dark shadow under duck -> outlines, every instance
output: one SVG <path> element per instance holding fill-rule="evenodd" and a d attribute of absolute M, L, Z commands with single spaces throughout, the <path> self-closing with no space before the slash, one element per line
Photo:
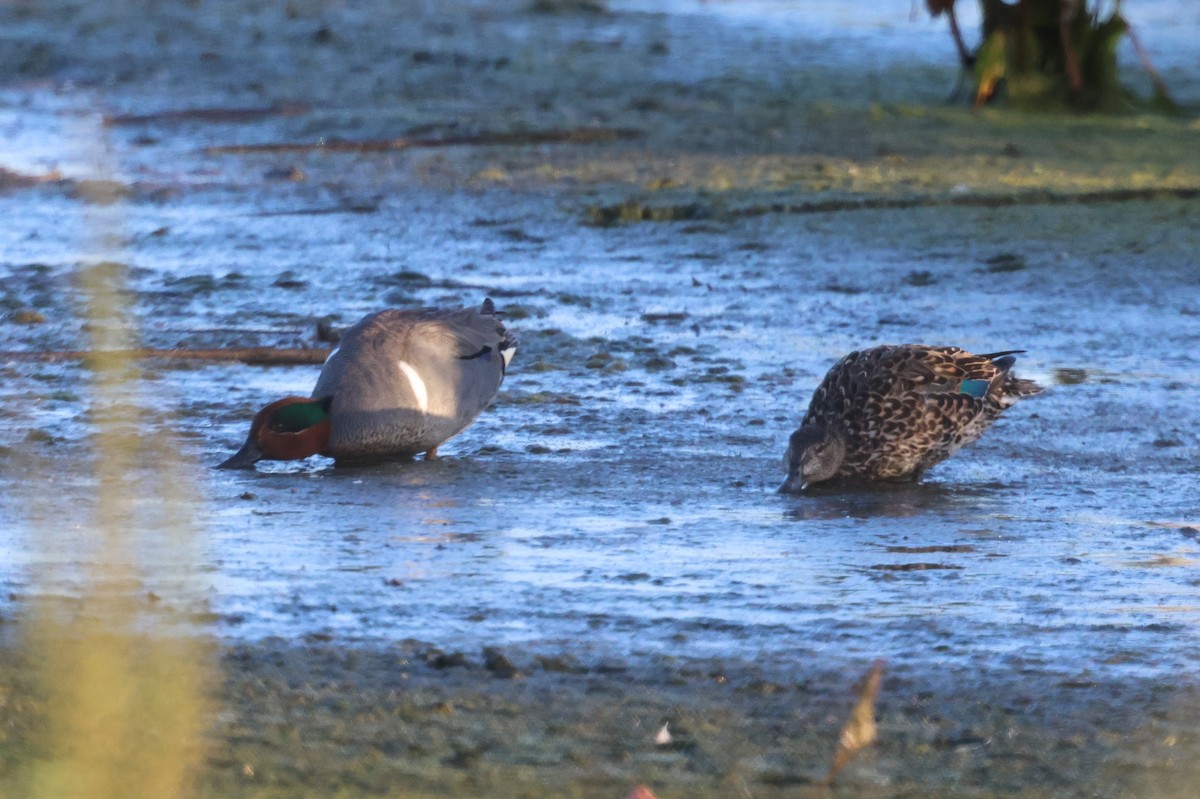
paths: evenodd
<path fill-rule="evenodd" d="M 956 347 L 906 344 L 881 346 L 851 353 L 832 367 L 815 393 L 800 428 L 791 435 L 785 460 L 788 476 L 779 491 L 795 493 L 813 484 L 831 480 L 872 481 L 918 481 L 926 470 L 978 438 L 1012 403 L 1043 390 L 1034 381 L 1019 379 L 1011 372 L 1018 350 L 976 355 Z"/>

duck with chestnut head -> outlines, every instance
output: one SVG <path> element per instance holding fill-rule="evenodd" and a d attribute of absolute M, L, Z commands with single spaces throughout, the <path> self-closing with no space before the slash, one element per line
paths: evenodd
<path fill-rule="evenodd" d="M 427 459 L 436 457 L 437 447 L 469 426 L 495 398 L 517 345 L 516 338 L 505 329 L 491 300 L 487 298 L 479 308 L 453 309 L 386 310 L 367 316 L 345 331 L 323 367 L 311 397 L 289 397 L 272 402 L 256 414 L 243 447 L 218 468 L 251 468 L 259 460 L 294 460 L 320 453 L 344 462 L 407 458 L 423 452 Z"/>

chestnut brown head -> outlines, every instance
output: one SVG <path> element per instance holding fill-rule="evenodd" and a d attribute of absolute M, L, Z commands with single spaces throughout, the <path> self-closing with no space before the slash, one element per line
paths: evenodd
<path fill-rule="evenodd" d="M 330 433 L 330 409 L 333 397 L 316 399 L 293 396 L 278 400 L 261 409 L 253 419 L 247 439 L 240 450 L 216 468 L 251 468 L 259 460 L 299 460 L 321 452 L 326 448 Z"/>

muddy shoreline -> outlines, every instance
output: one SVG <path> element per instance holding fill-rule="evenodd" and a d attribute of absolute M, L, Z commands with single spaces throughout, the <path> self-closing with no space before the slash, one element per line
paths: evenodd
<path fill-rule="evenodd" d="M 784 677 L 732 656 L 718 660 L 666 659 L 651 666 L 577 660 L 571 655 L 531 656 L 518 650 L 447 651 L 409 640 L 383 649 L 270 639 L 219 647 L 221 685 L 212 695 L 219 708 L 199 778 L 199 796 L 273 797 L 351 792 L 362 796 L 620 796 L 642 783 L 661 796 L 996 796 L 1187 797 L 1200 775 L 1194 758 L 1200 702 L 1195 686 L 1167 686 L 1156 680 L 1108 681 L 1075 676 L 979 669 L 887 669 L 877 708 L 879 740 L 850 763 L 831 788 L 823 784 L 838 736 L 869 663 L 798 662 Z M 42 699 L 28 678 L 28 667 L 8 649 L 0 658 L 0 688 L 11 699 L 5 753 L 8 786 L 21 787 L 23 758 L 36 755 Z M 654 741 L 665 724 L 672 738 L 667 745 Z"/>

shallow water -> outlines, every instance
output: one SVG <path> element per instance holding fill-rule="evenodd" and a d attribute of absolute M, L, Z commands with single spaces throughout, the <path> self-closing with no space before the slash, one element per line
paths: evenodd
<path fill-rule="evenodd" d="M 11 169 L 49 168 L 87 176 L 97 158 L 134 190 L 110 215 L 87 214 L 69 192 L 48 188 L 0 194 L 3 297 L 9 308 L 36 307 L 48 320 L 39 326 L 3 322 L 8 350 L 84 347 L 80 289 L 72 276 L 86 244 L 113 232 L 143 343 L 156 346 L 310 345 L 317 317 L 345 325 L 383 305 L 474 304 L 491 294 L 523 342 L 497 403 L 435 461 L 341 469 L 322 459 L 231 473 L 210 469 L 238 446 L 255 409 L 274 397 L 311 390 L 318 368 L 150 362 L 132 400 L 150 404 L 139 437 L 173 436 L 186 461 L 182 474 L 202 551 L 184 558 L 155 550 L 152 531 L 139 531 L 145 570 L 135 578 L 190 623 L 234 641 L 276 636 L 381 644 L 411 637 L 453 650 L 516 644 L 528 651 L 570 652 L 585 660 L 712 657 L 747 659 L 785 671 L 806 660 L 887 660 L 910 668 L 949 663 L 1112 677 L 1176 675 L 1196 670 L 1200 376 L 1200 236 L 1193 200 L 991 208 L 933 208 L 731 218 L 600 228 L 587 225 L 584 208 L 610 189 L 584 184 L 499 185 L 475 178 L 484 167 L 522 169 L 504 154 L 204 156 L 203 145 L 334 133 L 370 136 L 398 113 L 411 125 L 446 109 L 382 110 L 355 95 L 317 121 L 274 119 L 249 127 L 195 125 L 100 132 L 81 98 L 100 97 L 107 108 L 165 107 L 178 76 L 165 67 L 160 76 L 86 88 L 71 101 L 35 85 L 12 90 L 0 122 L 28 145 Z M 1025 348 L 1016 370 L 1047 385 L 1046 393 L 1017 405 L 982 440 L 931 472 L 921 487 L 780 497 L 782 451 L 824 370 L 846 351 L 877 342 L 953 343 L 977 351 Z M 94 411 L 83 366 L 5 362 L 0 463 L 7 484 L 0 535 L 0 614 L 17 614 L 31 591 L 73 591 L 71 566 L 87 564 Z M 757 80 L 761 53 L 732 75 L 713 60 L 669 73 L 677 84 Z M 633 27 L 626 41 L 675 40 L 705 22 L 683 15 Z M 593 97 L 530 122 L 587 120 Z M 248 96 L 201 81 L 196 95 L 236 104 Z M 64 564 L 59 586 L 34 579 L 47 558 Z M 50 529 L 80 546 L 48 553 L 42 543 Z M 191 572 L 191 592 L 172 596 L 159 585 Z M 309 176 L 299 183 L 267 176 L 294 164 Z M 907 96 L 940 97 L 946 84 L 921 84 Z M 569 17 L 594 44 L 610 36 Z M 155 486 L 154 461 L 144 464 L 146 486 Z M 500 46 L 482 34 L 473 53 Z"/>
<path fill-rule="evenodd" d="M 1195 664 L 1196 454 L 1196 297 L 1195 230 L 1177 225 L 1188 205 L 1127 206 L 1128 242 L 1158 241 L 1139 254 L 1109 253 L 1124 233 L 1055 235 L 1055 253 L 1045 254 L 1038 212 L 907 212 L 904 223 L 926 233 L 894 241 L 895 214 L 858 213 L 850 249 L 838 218 L 754 220 L 683 232 L 677 226 L 587 230 L 539 202 L 504 221 L 546 241 L 516 248 L 470 220 L 508 210 L 485 194 L 471 198 L 448 229 L 477 231 L 466 247 L 481 266 L 464 274 L 462 253 L 422 228 L 390 244 L 432 279 L 460 278 L 495 288 L 530 315 L 512 323 L 523 343 L 498 403 L 433 462 L 336 469 L 327 461 L 264 465 L 257 474 L 208 469 L 238 445 L 254 407 L 285 392 L 309 390 L 318 368 L 212 365 L 154 371 L 148 394 L 176 432 L 192 467 L 217 633 L 234 638 L 325 636 L 373 641 L 417 638 L 455 649 L 519 643 L 531 651 L 564 649 L 594 658 L 652 655 L 752 657 L 765 664 L 815 656 L 1008 662 L 1060 671 L 1177 671 Z M 1016 406 L 984 439 L 933 471 L 924 486 L 899 490 L 792 497 L 776 495 L 783 447 L 821 373 L 841 353 L 863 343 L 909 340 L 956 343 L 979 350 L 1024 347 L 1019 372 L 1048 384 L 1045 394 Z M 185 271 L 148 267 L 139 278 L 148 339 L 168 343 L 201 327 L 278 328 L 281 309 L 262 304 L 287 255 L 239 264 L 244 278 L 206 298 L 154 291 Z M 349 241 L 375 242 L 384 219 L 357 216 L 306 219 L 306 289 L 285 304 L 288 316 L 328 309 L 344 322 L 371 305 L 378 266 L 350 266 L 337 254 Z M 8 446 L 27 451 L 17 432 L 30 424 L 54 437 L 32 468 L 72 471 L 68 457 L 86 444 L 85 399 L 58 395 L 84 377 L 75 366 L 10 364 Z M 295 236 L 292 219 L 262 218 L 221 235 L 229 245 Z M 6 515 L 10 552 L 62 512 Z M 475 302 L 483 291 L 422 288 L 410 294 L 424 303 Z M 992 273 L 982 257 L 1001 251 L 1026 259 L 1022 271 Z M 215 249 L 215 233 L 170 234 L 183 252 Z M 1086 225 L 1089 209 L 1055 213 L 1055 226 Z M 23 593 L 19 556 L 2 576 L 10 592 Z M 644 313 L 686 313 L 683 321 L 649 322 Z M 585 368 L 596 352 L 614 357 L 607 368 Z M 82 478 L 65 491 L 85 498 L 92 484 Z M 649 359 L 666 355 L 674 367 L 648 370 Z M 916 269 L 931 273 L 919 287 L 905 281 Z M 1023 243 L 996 234 L 1021 228 Z"/>

